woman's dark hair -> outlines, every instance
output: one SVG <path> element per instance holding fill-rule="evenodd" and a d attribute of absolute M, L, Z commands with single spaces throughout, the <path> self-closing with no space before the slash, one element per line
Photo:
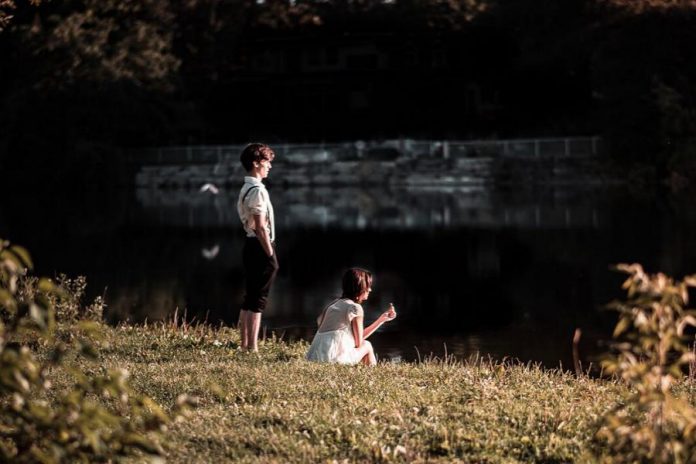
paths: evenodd
<path fill-rule="evenodd" d="M 244 149 L 241 154 L 240 159 L 241 163 L 247 172 L 251 171 L 254 162 L 259 162 L 263 160 L 273 161 L 275 155 L 274 151 L 267 145 L 259 143 L 249 143 Z"/>
<path fill-rule="evenodd" d="M 368 271 L 358 268 L 351 268 L 344 273 L 342 281 L 343 298 L 348 298 L 355 300 L 362 294 L 372 287 L 372 274 Z"/>

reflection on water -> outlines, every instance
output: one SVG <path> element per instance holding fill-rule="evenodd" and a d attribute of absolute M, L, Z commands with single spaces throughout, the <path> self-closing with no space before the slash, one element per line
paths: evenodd
<path fill-rule="evenodd" d="M 376 334 L 373 342 L 382 358 L 416 359 L 431 353 L 467 357 L 475 353 L 542 362 L 549 366 L 570 365 L 572 333 L 577 326 L 583 329 L 582 353 L 588 359 L 598 352 L 597 340 L 608 337 L 614 316 L 597 311 L 599 306 L 620 295 L 621 276 L 608 272 L 608 264 L 633 260 L 678 276 L 694 271 L 696 218 L 688 199 L 651 192 L 643 197 L 609 189 L 534 188 L 503 191 L 484 188 L 398 190 L 349 188 L 285 189 L 274 187 L 270 190 L 276 209 L 280 271 L 264 321 L 268 328 L 287 338 L 311 338 L 316 315 L 339 291 L 340 276 L 345 268 L 356 264 L 375 271 L 376 281 L 371 299 L 366 305 L 368 322 L 393 301 L 399 310 L 399 318 Z M 118 197 L 30 198 L 0 206 L 0 235 L 27 246 L 35 256 L 38 272 L 49 275 L 58 272 L 87 275 L 93 295 L 105 293 L 109 321 L 165 319 L 176 307 L 199 319 L 235 323 L 243 287 L 241 252 L 243 238 L 236 214 L 236 192 L 221 190 L 215 194 L 208 191 L 137 190 Z"/>
<path fill-rule="evenodd" d="M 460 227 L 583 228 L 600 228 L 602 219 L 599 198 L 588 197 L 582 189 L 571 192 L 554 190 L 543 192 L 501 192 L 482 186 L 445 188 L 391 189 L 346 187 L 342 188 L 312 188 L 276 189 L 273 193 L 278 225 L 285 228 L 306 227 L 335 228 L 348 230 L 381 229 L 393 229 L 400 230 Z M 198 191 L 176 190 L 140 189 L 136 194 L 140 207 L 134 221 L 163 226 L 206 227 L 236 227 L 238 222 L 236 210 L 237 191 L 224 191 L 214 195 Z"/>

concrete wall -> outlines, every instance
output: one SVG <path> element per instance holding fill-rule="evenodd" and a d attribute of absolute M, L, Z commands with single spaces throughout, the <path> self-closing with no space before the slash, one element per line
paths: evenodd
<path fill-rule="evenodd" d="M 582 138 L 481 141 L 422 141 L 403 139 L 380 142 L 356 142 L 340 144 L 289 145 L 285 144 L 272 145 L 277 154 L 269 182 L 287 185 L 325 185 L 329 186 L 354 185 L 384 185 L 397 187 L 459 185 L 481 185 L 493 182 L 524 181 L 553 181 L 568 182 L 582 175 L 598 158 L 600 140 L 595 137 Z M 234 185 L 244 174 L 238 158 L 243 146 L 203 146 L 199 147 L 167 147 L 136 151 L 130 154 L 130 160 L 136 166 L 134 184 L 141 188 L 198 188 L 207 182 L 220 186 Z"/>

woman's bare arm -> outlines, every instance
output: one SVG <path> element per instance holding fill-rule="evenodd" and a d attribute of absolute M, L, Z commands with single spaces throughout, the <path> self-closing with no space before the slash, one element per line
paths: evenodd
<path fill-rule="evenodd" d="M 355 342 L 355 347 L 358 348 L 362 345 L 364 339 L 363 332 L 363 316 L 357 316 L 352 319 L 352 329 Z"/>
<path fill-rule="evenodd" d="M 365 339 L 369 337 L 373 333 L 384 323 L 393 320 L 396 316 L 396 312 L 392 304 L 390 304 L 389 309 L 385 312 L 380 315 L 371 325 L 364 329 L 363 338 Z"/>
<path fill-rule="evenodd" d="M 373 323 L 364 329 L 364 333 L 363 336 L 365 339 L 367 338 L 379 328 L 379 327 L 386 321 L 382 319 L 382 315 L 379 316 Z"/>
<path fill-rule="evenodd" d="M 361 346 L 363 340 L 367 338 L 383 324 L 394 319 L 396 316 L 395 308 L 390 303 L 389 309 L 378 317 L 371 325 L 366 328 L 363 328 L 364 316 L 356 316 L 352 322 L 353 333 L 356 344 L 356 348 Z"/>

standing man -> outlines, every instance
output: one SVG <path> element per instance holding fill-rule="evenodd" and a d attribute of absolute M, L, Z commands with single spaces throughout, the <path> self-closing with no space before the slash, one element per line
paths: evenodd
<path fill-rule="evenodd" d="M 269 146 L 257 143 L 251 143 L 242 151 L 240 160 L 247 174 L 240 192 L 237 207 L 246 235 L 243 253 L 243 263 L 246 279 L 246 291 L 240 312 L 239 325 L 242 349 L 258 352 L 258 337 L 262 313 L 265 308 L 270 290 L 278 270 L 278 264 L 274 243 L 275 239 L 274 214 L 269 194 L 262 182 L 268 175 L 275 155 Z"/>

